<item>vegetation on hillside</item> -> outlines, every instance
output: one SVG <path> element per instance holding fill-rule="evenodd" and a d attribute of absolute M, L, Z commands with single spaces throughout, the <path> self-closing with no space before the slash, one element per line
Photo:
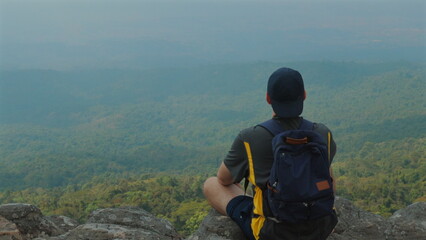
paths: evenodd
<path fill-rule="evenodd" d="M 338 195 L 351 199 L 359 206 L 385 216 L 415 201 L 426 201 L 425 137 L 426 105 L 424 100 L 426 72 L 425 64 L 403 63 L 301 62 L 288 64 L 265 63 L 208 66 L 190 69 L 165 69 L 144 71 L 100 70 L 78 72 L 32 71 L 0 71 L 0 203 L 21 201 L 35 204 L 48 214 L 64 214 L 83 221 L 91 210 L 100 207 L 118 206 L 127 204 L 141 206 L 157 215 L 170 219 L 183 232 L 188 233 L 205 212 L 206 203 L 202 199 L 200 191 L 203 178 L 214 173 L 239 130 L 271 117 L 270 108 L 264 100 L 267 79 L 272 71 L 283 65 L 299 69 L 304 78 L 308 96 L 303 117 L 326 124 L 332 130 L 339 149 L 333 165 L 338 179 Z M 169 207 L 152 205 L 147 199 L 153 196 L 161 198 Z M 196 185 L 188 188 L 191 181 Z"/>
<path fill-rule="evenodd" d="M 337 177 L 337 194 L 353 200 L 355 204 L 369 211 L 385 216 L 389 216 L 394 212 L 416 201 L 426 201 L 426 138 L 405 138 L 377 143 L 367 142 L 363 146 L 358 152 L 353 154 L 353 158 L 347 161 L 341 161 L 334 164 L 334 170 Z"/>
<path fill-rule="evenodd" d="M 187 236 L 196 229 L 207 212 L 209 208 L 207 202 L 203 199 L 202 189 L 203 177 L 155 175 L 149 174 L 124 178 L 116 178 L 110 175 L 106 174 L 102 176 L 95 177 L 83 184 L 70 185 L 51 189 L 39 188 L 31 188 L 16 192 L 8 191 L 0 193 L 0 202 L 17 202 L 30 203 L 39 207 L 45 215 L 64 215 L 75 219 L 81 222 L 85 222 L 91 212 L 100 208 L 105 208 L 125 206 L 137 206 L 159 217 L 170 220 L 179 232 Z"/>

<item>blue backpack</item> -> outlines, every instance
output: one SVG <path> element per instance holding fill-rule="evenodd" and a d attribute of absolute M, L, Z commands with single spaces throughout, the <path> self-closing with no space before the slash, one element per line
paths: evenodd
<path fill-rule="evenodd" d="M 279 221 L 285 221 L 295 223 L 316 219 L 329 215 L 333 213 L 334 200 L 333 183 L 329 172 L 330 162 L 329 144 L 330 135 L 328 141 L 317 132 L 313 130 L 314 124 L 311 122 L 303 119 L 300 128 L 296 130 L 284 130 L 276 120 L 272 119 L 260 124 L 274 135 L 272 142 L 274 160 L 267 186 L 268 186 L 266 197 L 270 208 L 275 219 Z"/>

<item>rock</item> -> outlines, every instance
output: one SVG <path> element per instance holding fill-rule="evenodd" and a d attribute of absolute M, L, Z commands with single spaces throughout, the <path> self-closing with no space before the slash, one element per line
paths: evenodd
<path fill-rule="evenodd" d="M 404 239 L 426 239 L 426 202 L 418 202 L 413 204 L 412 204 L 405 208 L 397 211 L 388 219 L 389 226 L 386 232 L 385 232 L 389 239 L 401 240 Z"/>
<path fill-rule="evenodd" d="M 168 237 L 167 239 L 181 239 L 180 235 L 177 232 L 169 221 L 162 219 L 157 218 L 151 214 L 144 210 L 136 207 L 122 207 L 118 208 L 114 208 L 100 209 L 95 211 L 91 213 L 87 222 L 90 223 L 97 223 L 114 224 L 127 227 L 140 229 L 159 234 L 157 235 Z"/>
<path fill-rule="evenodd" d="M 426 202 L 416 203 L 398 211 L 390 218 L 386 219 L 380 216 L 363 210 L 356 207 L 348 200 L 336 196 L 335 206 L 337 214 L 339 218 L 339 222 L 336 227 L 334 232 L 329 236 L 328 240 L 361 240 L 370 239 L 379 240 L 426 239 L 425 231 L 426 225 Z M 221 215 L 213 209 L 206 217 L 196 232 L 186 240 L 245 240 L 243 234 L 236 224 L 229 218 Z"/>
<path fill-rule="evenodd" d="M 385 218 L 380 216 L 360 209 L 356 207 L 348 200 L 336 196 L 335 205 L 337 214 L 339 221 L 334 231 L 331 235 L 329 239 L 337 240 L 344 239 L 352 240 L 375 239 L 385 239 L 386 222 Z"/>
<path fill-rule="evenodd" d="M 71 230 L 66 234 L 53 238 L 47 238 L 50 240 L 59 240 L 63 239 L 70 240 L 107 240 L 111 239 L 132 240 L 178 240 L 182 239 L 169 221 L 157 218 L 151 214 L 142 209 L 134 207 L 122 207 L 118 208 L 110 208 L 97 210 L 91 213 L 86 224 L 81 225 Z"/>
<path fill-rule="evenodd" d="M 59 236 L 58 239 L 77 240 L 111 240 L 115 239 L 126 240 L 166 240 L 179 239 L 177 238 L 172 238 L 169 236 L 161 235 L 156 232 L 149 231 L 142 229 L 134 228 L 112 224 L 88 223 L 79 226 L 68 233 L 64 235 Z"/>
<path fill-rule="evenodd" d="M 61 233 L 59 234 L 63 234 L 75 228 L 80 224 L 75 220 L 65 216 L 54 215 L 50 216 L 44 217 L 49 220 L 59 229 Z"/>
<path fill-rule="evenodd" d="M 202 222 L 198 230 L 194 234 L 190 236 L 187 240 L 244 240 L 245 238 L 243 233 L 237 225 L 228 217 L 222 215 L 216 211 L 212 209 Z"/>
<path fill-rule="evenodd" d="M 173 227 L 168 221 L 156 217 L 142 209 L 134 207 L 109 208 L 96 210 L 90 215 L 86 224 L 80 225 L 74 220 L 63 216 L 55 216 L 45 217 L 37 207 L 27 204 L 6 204 L 0 206 L 0 240 L 25 240 L 29 239 L 38 240 L 171 240 L 178 240 L 182 239 Z M 336 210 L 340 221 L 328 239 L 333 240 L 381 239 L 385 240 L 426 239 L 426 202 L 415 203 L 394 213 L 389 219 L 367 212 L 356 207 L 348 200 L 336 197 Z M 237 225 L 228 217 L 220 215 L 217 211 L 211 210 L 205 218 L 197 231 L 185 240 L 245 240 L 244 235 Z"/>
<path fill-rule="evenodd" d="M 89 217 L 87 223 L 79 226 L 76 221 L 64 216 L 55 216 L 45 217 L 37 207 L 27 204 L 5 204 L 0 206 L 0 215 L 5 218 L 2 218 L 0 231 L 4 232 L 3 236 L 0 235 L 0 240 L 16 239 L 21 240 L 31 239 L 38 240 L 81 240 L 85 239 L 90 240 L 126 239 L 137 240 L 178 240 L 182 239 L 169 221 L 157 218 L 151 214 L 139 208 L 133 207 L 128 207 L 101 209 L 94 211 Z"/>
<path fill-rule="evenodd" d="M 23 239 L 22 236 L 17 227 L 14 223 L 1 216 L 0 217 L 0 240 L 21 240 Z"/>
<path fill-rule="evenodd" d="M 38 208 L 34 206 L 29 204 L 15 203 L 0 205 L 0 216 L 2 216 L 8 220 L 16 224 L 17 228 L 23 237 L 23 239 L 31 239 L 36 237 L 48 235 L 51 236 L 59 235 L 61 233 L 60 229 L 56 227 L 54 223 L 44 217 L 41 212 Z"/>

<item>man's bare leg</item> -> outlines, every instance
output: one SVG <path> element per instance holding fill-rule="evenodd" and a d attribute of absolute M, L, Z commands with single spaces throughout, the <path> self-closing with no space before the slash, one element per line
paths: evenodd
<path fill-rule="evenodd" d="M 244 191 L 238 184 L 223 185 L 219 182 L 217 177 L 210 177 L 205 181 L 203 190 L 204 194 L 210 205 L 223 215 L 227 215 L 226 212 L 226 208 L 229 202 L 235 197 L 240 195 L 244 195 Z"/>

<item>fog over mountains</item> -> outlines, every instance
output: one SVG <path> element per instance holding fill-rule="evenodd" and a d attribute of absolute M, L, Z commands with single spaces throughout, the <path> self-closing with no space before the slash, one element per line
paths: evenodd
<path fill-rule="evenodd" d="M 422 1 L 312 1 L 308 0 L 298 1 L 188 1 L 134 1 L 130 0 L 120 1 L 23 1 L 0 1 L 0 68 L 5 69 L 52 69 L 56 70 L 90 68 L 134 68 L 143 69 L 155 67 L 204 65 L 214 63 L 226 63 L 259 61 L 345 60 L 377 61 L 386 60 L 400 60 L 417 61 L 426 59 L 426 3 Z"/>
<path fill-rule="evenodd" d="M 426 201 L 426 101 L 426 1 L 422 0 L 197 0 L 37 0 L 0 0 L 0 204 L 22 202 L 34 204 L 45 213 L 65 215 L 84 221 L 94 209 L 124 206 L 137 206 L 171 220 L 180 231 L 193 232 L 206 214 L 206 204 L 201 188 L 205 178 L 214 175 L 239 130 L 263 121 L 271 116 L 271 109 L 265 100 L 266 82 L 271 73 L 279 67 L 286 66 L 299 70 L 304 78 L 307 92 L 303 117 L 328 125 L 339 148 L 332 166 L 336 177 L 338 195 L 351 200 L 359 207 L 386 217 L 413 203 Z"/>

